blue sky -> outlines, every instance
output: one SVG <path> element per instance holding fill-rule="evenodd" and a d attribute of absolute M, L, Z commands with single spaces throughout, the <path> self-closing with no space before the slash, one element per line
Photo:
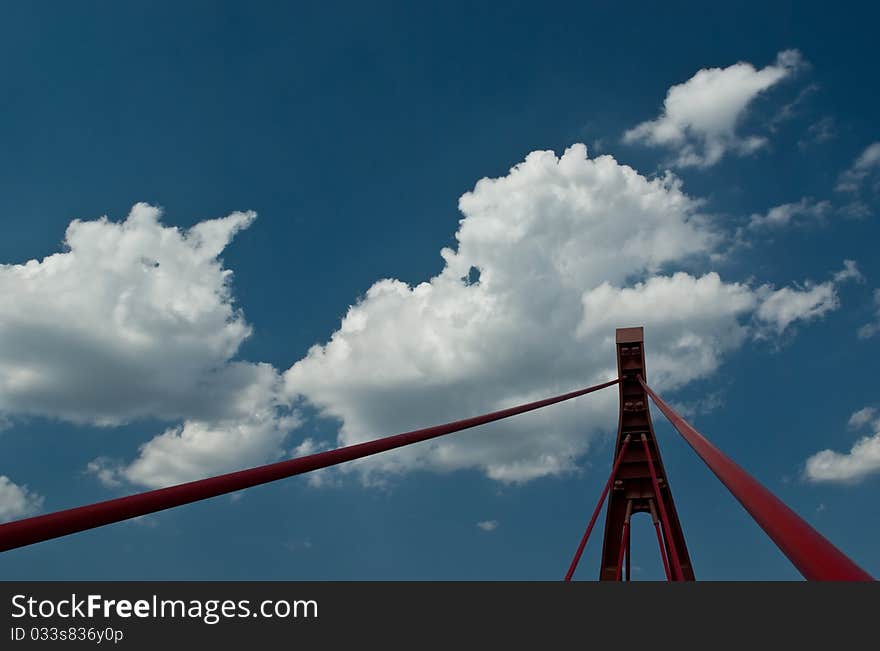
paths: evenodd
<path fill-rule="evenodd" d="M 646 325 L 649 380 L 709 437 L 867 570 L 878 576 L 880 441 L 875 380 L 880 266 L 876 258 L 880 156 L 872 33 L 878 12 L 860 5 L 730 3 L 696 12 L 685 3 L 615 8 L 584 3 L 510 3 L 503 9 L 448 3 L 289 6 L 194 3 L 6 5 L 0 29 L 0 227 L 0 477 L 0 510 L 7 518 L 70 507 L 151 487 L 462 417 L 608 379 L 614 326 Z M 0 572 L 10 579 L 561 579 L 610 467 L 616 394 L 611 390 L 540 415 L 457 435 L 450 442 L 310 479 L 303 477 L 3 554 Z M 795 579 L 798 574 L 660 416 L 655 417 L 662 451 L 698 579 Z M 635 579 L 663 576 L 648 520 L 633 524 Z M 596 576 L 599 531 L 582 560 L 579 579 Z"/>

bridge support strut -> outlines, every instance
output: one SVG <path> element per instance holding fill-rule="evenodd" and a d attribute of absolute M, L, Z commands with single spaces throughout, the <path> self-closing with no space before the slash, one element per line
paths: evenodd
<path fill-rule="evenodd" d="M 638 379 L 646 377 L 643 327 L 616 329 L 616 340 L 620 401 L 619 423 L 614 458 L 621 457 L 609 493 L 601 560 L 599 580 L 620 580 L 625 548 L 629 541 L 630 517 L 640 512 L 649 513 L 656 526 L 658 510 L 663 536 L 659 525 L 657 529 L 664 566 L 671 580 L 692 581 L 695 577 L 670 487 L 663 465 L 648 408 L 648 396 Z M 632 440 L 635 444 L 624 447 L 624 442 Z"/>

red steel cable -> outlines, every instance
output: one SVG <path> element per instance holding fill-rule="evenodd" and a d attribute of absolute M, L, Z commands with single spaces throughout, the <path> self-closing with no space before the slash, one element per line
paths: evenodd
<path fill-rule="evenodd" d="M 872 577 L 852 561 L 767 489 L 706 439 L 667 404 L 639 377 L 640 384 L 680 434 L 806 579 L 810 580 L 871 581 Z"/>
<path fill-rule="evenodd" d="M 649 500 L 649 504 L 651 513 L 652 520 L 656 535 L 667 581 L 671 581 L 671 574 L 665 546 L 663 540 L 657 515 L 655 509 L 653 500 Z"/>
<path fill-rule="evenodd" d="M 621 580 L 625 548 L 628 542 L 629 527 L 629 523 L 625 521 L 623 528 L 621 546 L 618 558 L 618 564 L 616 576 L 617 581 Z"/>
<path fill-rule="evenodd" d="M 629 531 L 632 506 L 632 502 L 628 500 L 626 514 L 622 531 L 621 543 L 619 551 L 617 563 L 616 578 L 617 582 L 621 580 L 624 557 L 625 552 L 629 544 Z"/>
<path fill-rule="evenodd" d="M 658 542 L 661 556 L 667 581 L 671 581 L 672 579 L 669 565 L 660 529 L 659 522 L 655 520 L 653 524 Z"/>
<path fill-rule="evenodd" d="M 4 551 L 221 495 L 409 445 L 513 416 L 571 399 L 617 384 L 619 378 L 598 385 L 530 403 L 474 417 L 297 458 L 195 481 L 11 522 L 0 525 L 0 551 Z"/>
<path fill-rule="evenodd" d="M 660 492 L 658 480 L 650 451 L 645 434 L 641 434 L 641 440 L 646 456 L 659 510 L 660 516 L 669 550 L 673 572 L 674 580 L 683 580 L 683 575 L 677 551 L 665 507 L 664 500 Z"/>
<path fill-rule="evenodd" d="M 608 479 L 605 485 L 589 522 L 566 574 L 564 580 L 570 581 L 576 569 L 583 552 L 586 544 L 600 512 L 618 469 L 620 463 L 630 441 L 630 435 L 627 435 L 624 439 Z"/>

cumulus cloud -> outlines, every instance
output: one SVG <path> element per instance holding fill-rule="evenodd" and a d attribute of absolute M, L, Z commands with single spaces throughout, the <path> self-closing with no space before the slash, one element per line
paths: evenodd
<path fill-rule="evenodd" d="M 112 426 L 148 417 L 179 423 L 142 446 L 138 460 L 127 466 L 99 458 L 89 466 L 108 485 L 126 479 L 145 486 L 161 486 L 280 454 L 280 442 L 295 421 L 280 397 L 280 376 L 272 366 L 231 360 L 252 330 L 233 301 L 230 285 L 231 274 L 218 258 L 233 236 L 254 221 L 255 213 L 243 212 L 200 222 L 186 232 L 161 224 L 159 208 L 137 203 L 122 223 L 103 219 L 71 222 L 66 232 L 63 252 L 19 265 L 0 265 L 0 414 L 7 419 L 22 415 L 37 415 L 78 423 Z"/>
<path fill-rule="evenodd" d="M 843 192 L 854 193 L 860 191 L 867 178 L 875 173 L 880 167 L 880 142 L 875 142 L 868 146 L 857 158 L 851 166 L 840 175 L 836 187 L 836 191 Z"/>
<path fill-rule="evenodd" d="M 750 63 L 740 62 L 724 68 L 701 69 L 688 80 L 669 88 L 660 117 L 642 123 L 624 133 L 624 142 L 669 148 L 675 152 L 674 164 L 681 167 L 711 167 L 729 152 L 744 156 L 766 145 L 766 138 L 756 135 L 741 135 L 736 131 L 749 106 L 757 96 L 791 75 L 804 63 L 798 50 L 787 50 L 779 53 L 775 63 L 758 70 Z"/>
<path fill-rule="evenodd" d="M 457 234 L 458 249 L 440 252 L 447 264 L 438 276 L 413 288 L 392 278 L 377 282 L 348 313 L 327 344 L 314 347 L 284 375 L 290 394 L 303 396 L 326 416 L 340 420 L 339 444 L 353 444 L 381 435 L 495 409 L 613 377 L 616 372 L 612 344 L 577 335 L 584 318 L 582 294 L 604 282 L 622 283 L 630 276 L 709 251 L 718 235 L 697 212 L 697 203 L 686 196 L 672 176 L 650 181 L 608 156 L 588 159 L 585 146 L 576 145 L 559 158 L 550 151 L 532 153 L 506 177 L 482 180 L 459 201 L 464 216 Z M 517 481 L 573 469 L 575 458 L 587 449 L 591 431 L 612 428 L 616 395 L 611 391 L 483 429 L 478 437 L 471 432 L 381 457 L 369 464 L 388 472 L 416 467 L 447 469 L 479 467 L 496 479 Z M 478 282 L 468 282 L 472 267 L 479 270 Z"/>
<path fill-rule="evenodd" d="M 327 342 L 314 347 L 284 374 L 288 394 L 314 405 L 322 415 L 340 422 L 338 444 L 349 445 L 384 435 L 493 410 L 613 378 L 616 374 L 613 340 L 615 327 L 644 324 L 649 342 L 648 373 L 657 389 L 670 390 L 714 372 L 726 355 L 770 322 L 779 334 L 797 320 L 817 317 L 837 305 L 832 283 L 815 293 L 813 288 L 789 290 L 724 281 L 716 272 L 696 274 L 668 269 L 674 265 L 703 265 L 722 237 L 673 175 L 650 180 L 608 155 L 590 159 L 583 145 L 574 145 L 560 157 L 549 151 L 532 152 L 504 177 L 482 180 L 458 202 L 464 217 L 456 234 L 457 248 L 440 251 L 446 265 L 437 276 L 414 287 L 395 279 L 378 280 L 350 310 Z M 500 481 L 513 482 L 572 471 L 597 435 L 615 429 L 617 393 L 608 391 L 565 404 L 365 461 L 359 465 L 366 477 L 418 468 L 440 470 L 475 468 Z"/>
<path fill-rule="evenodd" d="M 97 457 L 87 469 L 110 487 L 127 482 L 153 488 L 321 449 L 329 443 L 308 439 L 287 451 L 288 433 L 299 425 L 298 402 L 339 423 L 337 444 L 347 445 L 402 431 L 498 409 L 613 378 L 616 373 L 613 340 L 615 326 L 645 325 L 649 343 L 648 371 L 653 385 L 664 392 L 709 375 L 750 337 L 784 333 L 794 322 L 820 317 L 837 306 L 835 282 L 778 288 L 726 281 L 705 267 L 725 237 L 672 173 L 650 180 L 608 155 L 591 159 L 580 143 L 560 155 L 537 150 L 499 179 L 483 179 L 461 198 L 457 246 L 440 251 L 445 264 L 440 274 L 414 287 L 395 279 L 378 280 L 348 311 L 336 332 L 282 374 L 270 365 L 237 360 L 234 355 L 251 330 L 231 294 L 230 275 L 219 257 L 236 233 L 254 220 L 252 212 L 204 221 L 185 231 L 161 224 L 159 209 L 138 203 L 125 221 L 72 221 L 62 253 L 0 270 L 0 375 L 0 417 L 32 414 L 107 427 L 148 417 L 168 423 L 162 432 L 143 443 L 133 461 Z M 352 464 L 368 482 L 413 469 L 443 471 L 474 468 L 499 481 L 516 482 L 573 471 L 598 435 L 615 430 L 617 393 L 610 391 Z M 329 481 L 325 473 L 312 476 L 315 485 Z"/>
<path fill-rule="evenodd" d="M 20 486 L 11 481 L 6 475 L 0 475 L 0 523 L 32 515 L 42 509 L 43 497 L 31 491 L 25 486 Z"/>
<path fill-rule="evenodd" d="M 807 459 L 805 473 L 807 479 L 814 482 L 827 482 L 852 483 L 860 481 L 875 473 L 880 472 L 880 420 L 874 407 L 866 407 L 852 414 L 849 420 L 849 426 L 857 429 L 868 428 L 871 434 L 863 436 L 855 442 L 849 452 L 842 453 L 827 449 L 819 452 Z"/>
<path fill-rule="evenodd" d="M 499 523 L 495 520 L 490 520 L 486 521 L 482 521 L 478 522 L 476 526 L 480 529 L 485 532 L 491 532 L 497 529 Z"/>
<path fill-rule="evenodd" d="M 744 284 L 723 282 L 717 273 L 712 272 L 698 278 L 679 271 L 671 276 L 656 276 L 630 287 L 617 287 L 604 283 L 582 295 L 583 317 L 576 332 L 578 338 L 584 341 L 598 337 L 610 343 L 609 333 L 613 333 L 617 325 L 627 323 L 645 323 L 654 350 L 650 367 L 654 385 L 672 389 L 709 374 L 717 368 L 724 354 L 740 346 L 748 334 L 748 327 L 739 320 L 756 308 L 756 293 Z"/>
<path fill-rule="evenodd" d="M 796 222 L 819 221 L 830 212 L 832 207 L 828 200 L 816 201 L 809 197 L 805 197 L 796 202 L 783 204 L 773 207 L 765 214 L 753 214 L 749 219 L 749 229 L 764 229 L 784 227 Z"/>
<path fill-rule="evenodd" d="M 80 423 L 115 425 L 145 416 L 176 417 L 190 413 L 193 399 L 199 412 L 209 413 L 218 408 L 195 390 L 200 383 L 209 382 L 221 393 L 230 378 L 223 375 L 224 365 L 251 331 L 232 303 L 228 282 L 230 273 L 215 259 L 235 232 L 251 223 L 254 214 L 239 212 L 222 219 L 203 222 L 186 233 L 159 224 L 159 209 L 138 203 L 123 223 L 101 220 L 72 222 L 66 232 L 64 252 L 18 265 L 0 265 L 0 412 L 43 415 Z"/>

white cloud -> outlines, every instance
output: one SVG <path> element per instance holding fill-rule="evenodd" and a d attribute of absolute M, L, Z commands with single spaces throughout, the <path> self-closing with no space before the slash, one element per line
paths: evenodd
<path fill-rule="evenodd" d="M 110 488 L 114 488 L 122 485 L 122 480 L 120 476 L 120 463 L 102 455 L 94 459 L 87 464 L 85 472 L 96 476 L 101 483 Z"/>
<path fill-rule="evenodd" d="M 307 483 L 312 487 L 316 488 L 334 486 L 339 485 L 339 477 L 337 469 L 331 467 L 313 471 L 307 474 Z M 290 456 L 294 458 L 306 456 L 314 454 L 324 450 L 330 447 L 326 441 L 317 441 L 311 438 L 306 438 L 298 445 L 291 450 Z"/>
<path fill-rule="evenodd" d="M 819 90 L 818 84 L 809 84 L 801 89 L 794 99 L 781 107 L 770 121 L 770 127 L 771 131 L 775 131 L 780 124 L 795 117 L 798 113 L 800 107 L 806 100 L 811 95 Z M 799 54 L 796 61 L 792 61 L 795 68 L 808 65 L 801 60 Z"/>
<path fill-rule="evenodd" d="M 657 389 L 670 390 L 713 373 L 726 355 L 769 326 L 780 334 L 793 322 L 822 316 L 837 305 L 833 282 L 791 289 L 724 281 L 716 272 L 683 272 L 706 264 L 724 237 L 672 174 L 650 180 L 608 155 L 590 159 L 583 145 L 574 145 L 560 157 L 549 151 L 533 152 L 503 178 L 483 179 L 460 199 L 461 220 L 455 249 L 443 249 L 444 269 L 435 277 L 414 287 L 393 279 L 378 280 L 350 310 L 326 345 L 317 345 L 282 375 L 272 366 L 233 359 L 251 329 L 233 300 L 227 271 L 218 257 L 237 231 L 253 222 L 252 212 L 205 221 L 186 231 L 160 224 L 158 209 L 138 203 L 124 222 L 74 221 L 67 230 L 66 251 L 38 261 L 0 267 L 0 415 L 32 414 L 106 427 L 148 417 L 168 422 L 164 431 L 142 445 L 133 461 L 96 458 L 87 468 L 108 486 L 127 482 L 156 487 L 322 449 L 327 443 L 307 439 L 289 451 L 287 436 L 300 422 L 294 403 L 304 400 L 340 424 L 337 441 L 343 445 L 505 407 L 615 377 L 614 327 L 641 324 L 647 327 L 649 376 Z M 353 464 L 367 481 L 402 471 L 476 469 L 499 481 L 515 482 L 572 471 L 597 435 L 615 429 L 617 393 L 613 390 Z M 328 482 L 327 472 L 311 476 L 315 485 Z"/>
<path fill-rule="evenodd" d="M 689 420 L 693 421 L 699 416 L 711 413 L 715 411 L 724 405 L 724 398 L 721 391 L 716 391 L 703 396 L 695 401 L 683 402 L 674 401 L 672 405 L 675 410 Z"/>
<path fill-rule="evenodd" d="M 841 453 L 828 449 L 819 452 L 807 459 L 805 473 L 807 479 L 814 482 L 854 483 L 880 471 L 880 421 L 877 417 L 877 410 L 872 407 L 866 407 L 852 414 L 849 420 L 849 427 L 860 428 L 870 425 L 873 434 L 859 438 L 853 445 L 848 453 Z"/>
<path fill-rule="evenodd" d="M 495 520 L 484 521 L 478 522 L 476 526 L 480 529 L 485 532 L 491 532 L 497 529 L 499 525 L 499 522 Z"/>
<path fill-rule="evenodd" d="M 143 446 L 138 459 L 128 467 L 99 458 L 89 468 L 107 484 L 126 479 L 145 486 L 158 486 L 258 462 L 279 454 L 283 437 L 296 421 L 279 397 L 280 376 L 272 366 L 231 360 L 251 329 L 234 304 L 229 284 L 231 274 L 218 258 L 235 233 L 249 226 L 256 215 L 250 212 L 204 221 L 185 231 L 162 225 L 159 208 L 137 203 L 123 222 L 117 223 L 104 218 L 92 221 L 72 221 L 66 232 L 65 251 L 20 265 L 0 265 L 0 408 L 0 414 L 9 419 L 22 415 L 39 415 L 73 422 L 112 426 L 148 417 L 179 423 Z"/>
<path fill-rule="evenodd" d="M 608 156 L 590 160 L 581 144 L 557 158 L 552 152 L 533 152 L 506 177 L 482 180 L 459 201 L 464 217 L 457 235 L 458 250 L 443 249 L 446 266 L 438 276 L 413 288 L 390 278 L 375 283 L 360 302 L 352 307 L 327 345 L 314 347 L 284 375 L 290 393 L 304 396 L 325 415 L 342 421 L 338 443 L 345 445 L 470 414 L 477 414 L 615 376 L 613 349 L 603 331 L 601 340 L 584 340 L 576 333 L 583 319 L 582 294 L 606 281 L 623 283 L 628 276 L 709 251 L 718 235 L 696 212 L 697 203 L 685 196 L 672 176 L 650 181 Z M 447 470 L 477 466 L 498 480 L 519 481 L 575 468 L 574 460 L 588 448 L 591 432 L 613 428 L 615 393 L 611 391 L 506 422 L 380 457 L 369 464 L 387 472 L 422 467 Z M 480 281 L 471 285 L 462 280 L 473 266 L 480 270 Z M 661 341 L 651 338 L 653 350 L 662 351 Z"/>
<path fill-rule="evenodd" d="M 857 158 L 851 166 L 840 175 L 836 186 L 836 190 L 842 192 L 859 192 L 867 177 L 880 168 L 880 142 L 875 142 L 868 146 Z"/>
<path fill-rule="evenodd" d="M 844 260 L 844 268 L 833 275 L 833 278 L 836 283 L 853 280 L 862 284 L 865 280 L 863 275 L 858 269 L 856 261 L 847 259 L 848 260 Z"/>
<path fill-rule="evenodd" d="M 875 309 L 875 317 L 873 322 L 865 324 L 858 329 L 858 336 L 863 339 L 871 338 L 879 332 L 880 332 L 880 288 L 874 290 L 873 297 L 873 301 Z"/>
<path fill-rule="evenodd" d="M 802 287 L 784 287 L 777 290 L 767 284 L 757 289 L 757 294 L 760 299 L 760 304 L 755 314 L 756 319 L 781 334 L 795 321 L 808 321 L 820 318 L 839 307 L 840 303 L 837 293 L 837 285 L 848 280 L 863 281 L 864 279 L 854 260 L 844 260 L 844 268 L 832 274 L 832 280 L 818 284 L 808 282 Z"/>
<path fill-rule="evenodd" d="M 265 412 L 233 419 L 210 422 L 186 420 L 182 425 L 170 428 L 141 446 L 137 459 L 124 467 L 97 465 L 99 478 L 111 485 L 106 478 L 108 470 L 114 473 L 110 477 L 117 478 L 121 477 L 133 483 L 151 487 L 160 487 L 200 478 L 209 474 L 217 474 L 257 465 L 280 458 L 283 454 L 282 445 L 287 434 L 300 423 L 295 416 L 279 417 L 272 406 L 267 406 Z"/>
<path fill-rule="evenodd" d="M 750 217 L 749 228 L 754 229 L 781 227 L 787 226 L 798 218 L 811 221 L 820 220 L 830 212 L 832 207 L 830 201 L 821 201 L 817 202 L 807 196 L 796 202 L 783 204 L 772 208 L 764 215 L 754 214 Z"/>
<path fill-rule="evenodd" d="M 20 486 L 14 483 L 6 475 L 0 475 L 0 523 L 29 516 L 34 514 L 42 508 L 43 497 L 31 491 L 25 486 Z"/>
<path fill-rule="evenodd" d="M 187 233 L 160 224 L 158 209 L 139 203 L 122 224 L 105 219 L 71 222 L 64 239 L 67 251 L 19 265 L 0 265 L 0 389 L 0 411 L 12 414 L 38 414 L 81 423 L 116 425 L 144 416 L 177 417 L 194 411 L 215 415 L 218 406 L 195 388 L 209 381 L 222 394 L 229 377 L 221 377 L 225 364 L 251 330 L 233 305 L 228 284 L 230 273 L 215 259 L 235 232 L 252 222 L 253 213 L 236 213 L 222 219 L 203 222 Z"/>
<path fill-rule="evenodd" d="M 853 413 L 848 422 L 848 426 L 854 429 L 858 429 L 865 426 L 870 422 L 876 419 L 877 415 L 877 409 L 873 407 L 866 407 Z"/>
<path fill-rule="evenodd" d="M 670 276 L 656 276 L 630 287 L 617 287 L 604 283 L 582 295 L 583 316 L 576 333 L 580 340 L 603 339 L 611 349 L 610 336 L 620 324 L 644 324 L 650 337 L 652 355 L 648 371 L 656 387 L 675 388 L 714 372 L 726 352 L 739 347 L 748 335 L 748 327 L 738 320 L 755 309 L 756 296 L 748 286 L 737 283 L 724 283 L 716 272 L 712 272 L 698 278 L 681 271 Z"/>
<path fill-rule="evenodd" d="M 665 391 L 714 373 L 723 358 L 756 332 L 756 309 L 774 324 L 812 318 L 834 306 L 825 295 L 798 302 L 799 292 L 778 294 L 776 289 L 723 281 L 717 273 L 666 272 L 671 265 L 703 265 L 721 237 L 672 175 L 650 181 L 608 155 L 588 159 L 584 145 L 575 145 L 558 158 L 553 152 L 534 152 L 502 178 L 480 180 L 459 202 L 464 217 L 456 234 L 457 250 L 443 249 L 444 269 L 429 281 L 413 287 L 392 278 L 378 281 L 353 305 L 327 343 L 315 346 L 284 374 L 289 395 L 304 398 L 325 416 L 341 422 L 337 443 L 347 445 L 398 432 L 490 411 L 615 377 L 614 327 L 645 324 L 651 384 Z M 572 471 L 597 435 L 615 429 L 617 393 L 612 390 L 355 464 L 368 477 L 418 468 L 445 471 L 473 467 L 500 481 L 513 482 Z M 479 282 L 468 282 L 471 268 L 479 269 Z"/>
<path fill-rule="evenodd" d="M 775 63 L 758 70 L 750 63 L 742 62 L 723 68 L 701 69 L 686 82 L 672 86 L 667 92 L 662 113 L 655 120 L 643 122 L 624 134 L 624 142 L 666 147 L 675 151 L 674 165 L 682 166 L 708 167 L 715 164 L 728 152 L 746 155 L 765 145 L 766 138 L 756 135 L 739 135 L 737 128 L 751 102 L 760 94 L 789 76 L 804 63 L 798 50 L 787 50 L 779 53 Z"/>
<path fill-rule="evenodd" d="M 311 438 L 306 438 L 297 446 L 291 451 L 291 457 L 295 458 L 312 455 L 328 447 L 325 442 L 318 442 Z"/>
<path fill-rule="evenodd" d="M 829 282 L 808 286 L 803 289 L 786 287 L 776 290 L 765 289 L 765 294 L 756 313 L 757 318 L 771 326 L 780 334 L 791 324 L 799 320 L 809 320 L 821 317 L 840 306 L 833 282 Z"/>

